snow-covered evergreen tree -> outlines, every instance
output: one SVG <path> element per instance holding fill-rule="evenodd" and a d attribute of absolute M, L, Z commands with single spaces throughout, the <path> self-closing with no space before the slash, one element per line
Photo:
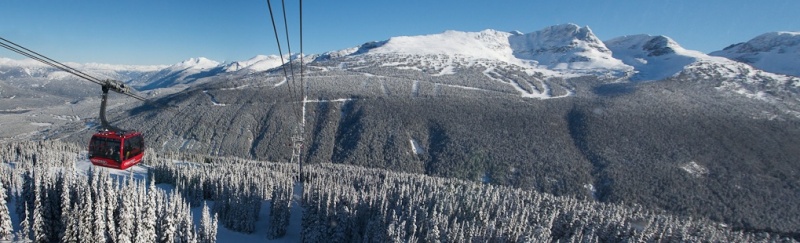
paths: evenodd
<path fill-rule="evenodd" d="M 17 201 L 16 207 L 17 213 L 20 218 L 27 214 L 29 218 L 30 216 L 25 212 L 25 208 L 32 209 L 33 205 L 34 195 L 33 196 L 34 191 L 33 186 L 34 188 L 34 180 L 32 176 L 32 172 L 28 170 L 23 173 L 22 178 L 22 187 L 20 191 L 20 197 Z"/>
<path fill-rule="evenodd" d="M 119 203 L 118 207 L 119 221 L 117 227 L 117 242 L 122 243 L 128 243 L 132 242 L 133 238 L 134 223 L 133 214 L 130 192 L 130 185 L 126 185 L 125 188 L 126 192 L 120 193 L 118 201 Z"/>
<path fill-rule="evenodd" d="M 70 195 L 72 185 L 73 187 L 72 176 L 71 178 L 72 172 L 67 172 L 69 173 L 65 173 L 62 185 L 61 195 L 61 223 L 63 227 L 60 233 L 59 238 L 62 242 L 77 242 L 77 219 L 73 210 Z"/>
<path fill-rule="evenodd" d="M 60 239 L 61 242 L 79 242 L 78 234 L 79 232 L 77 228 L 79 224 L 79 220 L 77 216 L 78 214 L 71 211 L 66 213 L 67 218 L 65 220 L 65 229 Z"/>
<path fill-rule="evenodd" d="M 53 234 L 61 221 L 56 218 L 54 208 L 51 206 L 58 201 L 54 197 L 54 192 L 53 188 L 55 177 L 53 176 L 40 176 L 39 195 L 40 199 L 39 200 L 41 212 L 40 212 L 44 224 L 42 233 L 46 239 L 42 241 L 51 241 L 55 239 L 55 236 Z"/>
<path fill-rule="evenodd" d="M 108 241 L 114 242 L 118 242 L 116 224 L 117 220 L 115 216 L 115 210 L 119 205 L 118 200 L 118 196 L 116 192 L 116 188 L 114 184 L 112 179 L 105 177 L 102 182 L 102 186 L 105 193 L 105 202 L 106 200 L 105 215 L 106 220 L 105 227 L 106 225 L 105 235 Z"/>
<path fill-rule="evenodd" d="M 177 202 L 171 202 L 165 198 L 164 204 L 159 215 L 160 221 L 159 229 L 161 233 L 159 234 L 159 238 L 157 242 L 175 242 L 177 233 L 177 228 L 174 217 L 175 217 L 175 213 L 173 210 L 174 207 L 172 205 Z"/>
<path fill-rule="evenodd" d="M 171 195 L 172 207 L 171 213 L 175 216 L 173 217 L 176 228 L 175 232 L 176 232 L 175 240 L 179 242 L 196 242 L 196 238 L 190 210 L 189 205 L 184 202 L 179 192 L 175 192 Z"/>
<path fill-rule="evenodd" d="M 18 232 L 17 239 L 19 241 L 28 241 L 31 239 L 30 236 L 30 229 L 31 227 L 30 222 L 28 219 L 29 211 L 26 204 L 26 206 L 23 206 L 23 215 L 22 220 L 20 223 L 20 231 Z"/>
<path fill-rule="evenodd" d="M 217 241 L 218 225 L 218 215 L 216 214 L 214 214 L 210 229 L 209 230 L 207 239 L 211 242 L 215 242 Z"/>
<path fill-rule="evenodd" d="M 157 193 L 155 185 L 153 180 L 151 180 L 149 187 L 147 191 L 146 200 L 144 204 L 144 210 L 141 222 L 139 226 L 140 230 L 136 232 L 138 233 L 136 238 L 138 242 L 147 243 L 152 243 L 156 242 L 157 236 L 155 227 L 157 218 L 156 214 L 157 210 L 156 197 Z"/>
<path fill-rule="evenodd" d="M 32 228 L 33 238 L 34 242 L 49 242 L 49 238 L 45 227 L 50 222 L 45 222 L 43 215 L 42 202 L 43 201 L 41 197 L 40 186 L 35 184 L 34 187 L 34 195 L 36 195 L 34 201 L 33 219 Z"/>
<path fill-rule="evenodd" d="M 201 220 L 201 224 L 199 230 L 199 237 L 198 241 L 201 243 L 209 243 L 216 242 L 216 233 L 217 231 L 216 226 L 217 222 L 216 215 L 212 217 L 209 211 L 208 205 L 204 203 L 203 206 Z"/>
<path fill-rule="evenodd" d="M 95 173 L 95 177 L 92 185 L 95 197 L 94 204 L 94 208 L 92 212 L 94 217 L 94 223 L 93 221 L 94 228 L 93 237 L 92 241 L 97 242 L 106 242 L 108 229 L 106 226 L 107 218 L 106 220 L 107 210 L 106 191 L 101 181 L 103 180 L 102 176 Z"/>
<path fill-rule="evenodd" d="M 433 219 L 428 219 L 429 221 L 428 225 L 429 229 L 424 239 L 427 242 L 441 242 L 440 237 L 441 231 L 440 233 L 439 227 L 435 222 L 431 222 L 432 220 Z"/>
<path fill-rule="evenodd" d="M 6 191 L 4 185 L 0 181 L 0 241 L 9 241 L 13 239 L 13 229 L 9 210 L 7 205 L 6 196 Z"/>
<path fill-rule="evenodd" d="M 93 201 L 90 190 L 86 184 L 82 183 L 81 184 L 80 194 L 82 199 L 80 209 L 77 214 L 79 215 L 78 234 L 78 239 L 93 239 L 95 230 L 93 216 L 94 218 L 93 209 Z"/>
<path fill-rule="evenodd" d="M 186 206 L 180 211 L 184 212 L 180 214 L 184 217 L 182 217 L 181 224 L 181 242 L 192 243 L 198 243 L 198 238 L 196 233 L 195 228 L 192 222 L 192 217 L 190 209 L 187 203 Z"/>
<path fill-rule="evenodd" d="M 270 222 L 267 235 L 267 239 L 276 239 L 285 235 L 289 222 L 290 215 L 291 191 L 288 187 L 281 187 L 273 191 L 272 202 L 271 207 Z"/>

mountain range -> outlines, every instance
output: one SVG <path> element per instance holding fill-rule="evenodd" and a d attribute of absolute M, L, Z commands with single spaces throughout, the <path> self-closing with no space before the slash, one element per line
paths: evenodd
<path fill-rule="evenodd" d="M 741 62 L 746 63 L 763 70 L 776 73 L 796 76 L 800 76 L 800 69 L 797 68 L 800 60 L 800 32 L 773 32 L 760 35 L 747 42 L 735 44 L 727 47 L 722 50 L 710 53 L 710 55 L 724 57 Z"/>
<path fill-rule="evenodd" d="M 306 91 L 305 161 L 309 163 L 341 163 L 485 182 L 603 202 L 635 204 L 688 216 L 708 218 L 747 231 L 800 234 L 799 201 L 800 171 L 800 79 L 791 67 L 798 66 L 797 33 L 775 32 L 708 54 L 686 49 L 667 36 L 631 35 L 600 41 L 589 28 L 566 23 L 530 33 L 489 30 L 477 32 L 450 31 L 425 36 L 401 36 L 320 54 L 304 56 Z M 273 161 L 289 161 L 291 153 L 290 140 L 298 119 L 297 84 L 286 79 L 279 56 L 259 56 L 247 61 L 222 63 L 198 57 L 174 65 L 145 68 L 93 69 L 92 65 L 76 67 L 101 77 L 123 80 L 145 93 L 152 104 L 112 97 L 108 117 L 116 126 L 143 131 L 149 148 L 219 156 L 231 156 Z M 84 118 L 96 117 L 99 89 L 89 82 L 65 80 L 70 77 L 26 61 L 1 59 L 0 68 L 0 123 L 3 129 L 25 134 L 11 139 L 58 139 L 84 145 L 97 126 Z M 286 56 L 282 60 L 297 65 L 300 56 Z"/>
<path fill-rule="evenodd" d="M 479 65 L 485 62 L 517 65 L 529 72 L 539 72 L 552 77 L 571 77 L 585 75 L 597 75 L 624 78 L 635 81 L 659 80 L 676 75 L 693 64 L 700 63 L 733 69 L 741 69 L 752 73 L 761 70 L 772 73 L 798 77 L 800 73 L 796 67 L 800 65 L 800 32 L 775 32 L 763 34 L 747 42 L 732 45 L 720 50 L 707 54 L 683 48 L 674 40 L 666 36 L 635 35 L 618 37 L 605 41 L 599 40 L 589 28 L 571 24 L 564 24 L 525 34 L 518 32 L 505 32 L 493 30 L 474 32 L 447 31 L 440 34 L 394 37 L 384 41 L 372 42 L 348 49 L 306 56 L 307 61 L 323 61 L 335 57 L 366 55 L 435 55 L 442 58 L 437 61 L 420 63 L 419 67 L 391 64 L 403 68 L 424 68 L 433 67 L 445 72 L 450 71 L 454 62 L 463 65 Z M 122 80 L 141 90 L 148 90 L 192 83 L 207 77 L 223 74 L 260 72 L 279 67 L 282 62 L 299 59 L 297 55 L 283 57 L 258 55 L 248 60 L 222 63 L 202 57 L 194 58 L 172 65 L 135 66 L 131 65 L 89 64 L 68 63 L 68 65 L 100 77 Z M 69 74 L 55 70 L 32 60 L 16 60 L 0 57 L 0 79 L 35 77 L 54 79 L 70 79 Z"/>

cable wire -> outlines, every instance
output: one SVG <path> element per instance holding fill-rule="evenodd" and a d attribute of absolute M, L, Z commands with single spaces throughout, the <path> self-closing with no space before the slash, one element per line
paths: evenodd
<path fill-rule="evenodd" d="M 291 49 L 289 31 L 286 10 L 285 0 L 281 0 L 285 34 L 287 44 L 288 64 L 291 74 L 289 80 L 287 77 L 287 85 L 294 85 L 294 91 L 290 91 L 290 100 L 298 100 L 302 103 L 302 86 L 298 86 L 296 81 L 295 76 L 294 66 L 292 60 L 292 53 Z M 294 110 L 297 115 L 298 121 L 302 127 L 303 116 L 302 107 L 303 103 L 295 104 L 293 102 Z M 297 94 L 300 93 L 300 95 Z"/>
<path fill-rule="evenodd" d="M 287 86 L 289 94 L 290 101 L 295 101 L 294 93 L 295 93 L 292 89 L 292 83 L 288 73 L 285 67 L 286 63 L 283 57 L 282 46 L 280 42 L 279 34 L 275 22 L 275 20 L 270 0 L 267 0 L 268 7 L 270 15 L 271 22 L 273 27 L 273 30 L 278 48 L 282 69 L 287 82 Z M 296 106 L 298 105 L 291 104 L 293 110 L 292 114 L 295 118 L 299 120 L 299 116 L 301 115 L 296 112 L 300 109 Z M 287 39 L 288 41 L 288 36 Z"/>
<path fill-rule="evenodd" d="M 48 57 L 1 37 L 0 38 L 0 46 L 15 52 L 24 56 L 35 60 L 55 68 L 74 75 L 94 83 L 104 86 L 109 84 L 109 81 L 104 81 L 60 62 L 54 60 Z M 138 100 L 147 102 L 146 98 L 143 97 L 130 91 L 122 92 L 114 90 L 120 93 Z"/>
<path fill-rule="evenodd" d="M 289 58 L 288 62 L 291 74 L 292 82 L 293 84 L 294 82 L 294 74 L 295 74 L 292 62 L 292 54 L 289 35 L 288 26 L 285 4 L 285 0 L 281 0 L 282 4 L 283 17 L 284 21 L 285 34 L 287 45 L 287 49 L 289 57 Z"/>
<path fill-rule="evenodd" d="M 271 20 L 281 61 L 283 72 L 286 79 L 290 102 L 293 112 L 291 112 L 299 122 L 303 122 L 302 108 L 305 99 L 304 64 L 303 55 L 302 0 L 300 0 L 300 48 L 301 52 L 300 61 L 300 85 L 299 89 L 300 97 L 296 99 L 297 93 L 291 86 L 296 85 L 295 74 L 291 59 L 291 50 L 286 11 L 285 1 L 282 0 L 282 9 L 287 46 L 289 53 L 289 67 L 291 74 L 290 76 L 285 67 L 287 63 L 284 59 L 280 40 L 271 5 L 271 1 L 267 0 Z M 0 37 L 0 46 L 24 56 L 91 82 L 104 86 L 109 85 L 110 81 L 100 79 L 76 69 L 29 49 L 8 40 L 4 38 Z M 179 115 L 183 114 L 177 106 L 161 104 L 150 100 L 138 94 L 129 91 L 121 92 L 115 89 L 111 89 L 117 92 L 144 102 L 146 104 L 160 109 L 165 108 L 170 111 L 174 111 Z M 176 94 L 188 91 L 182 91 L 174 94 Z M 300 102 L 293 102 L 300 99 Z M 201 120 L 197 122 L 205 122 Z"/>
<path fill-rule="evenodd" d="M 22 54 L 26 56 L 33 55 L 41 58 L 34 58 L 37 60 L 44 63 L 67 72 L 71 73 L 90 81 L 97 83 L 102 83 L 101 79 L 98 79 L 71 67 L 59 62 L 49 58 L 41 54 L 19 45 L 4 38 L 0 37 L 0 40 L 7 42 L 16 47 L 20 48 L 28 53 L 28 55 Z M 4 47 L 8 48 L 5 44 Z M 15 48 L 13 49 L 20 50 Z"/>
<path fill-rule="evenodd" d="M 304 55 L 303 44 L 303 10 L 302 5 L 303 7 L 303 1 L 299 0 L 299 22 L 300 22 L 299 26 L 300 48 L 300 72 L 301 92 L 301 96 L 304 102 L 305 102 L 306 88 L 304 81 L 304 66 L 305 64 L 303 59 L 305 54 Z"/>
<path fill-rule="evenodd" d="M 99 82 L 80 74 L 68 69 L 59 66 L 46 60 L 34 55 L 21 50 L 9 45 L 0 42 L 0 46 L 10 50 L 27 57 L 43 63 L 68 73 L 75 75 L 79 77 L 95 83 L 100 84 Z"/>

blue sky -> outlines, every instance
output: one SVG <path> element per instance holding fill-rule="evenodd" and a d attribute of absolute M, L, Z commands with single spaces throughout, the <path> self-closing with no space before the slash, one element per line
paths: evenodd
<path fill-rule="evenodd" d="M 688 0 L 682 1 L 656 0 L 573 0 L 551 1 L 521 0 L 406 0 L 402 1 L 306 0 L 304 4 L 304 48 L 306 53 L 319 53 L 356 46 L 369 41 L 384 40 L 393 36 L 435 34 L 446 30 L 475 31 L 494 29 L 505 31 L 517 30 L 528 33 L 556 24 L 571 23 L 590 27 L 600 39 L 605 40 L 624 35 L 645 34 L 670 36 L 687 49 L 711 52 L 770 31 L 800 31 L 800 21 L 797 15 L 800 4 L 798 0 Z M 190 1 L 166 0 L 1 0 L 0 5 L 0 36 L 63 62 L 126 64 L 173 64 L 192 57 L 206 57 L 220 62 L 245 60 L 259 54 L 278 54 L 277 47 L 268 12 L 266 0 L 196 0 Z M 292 51 L 299 52 L 297 0 L 285 0 L 289 17 Z M 1 49 L 0 57 L 23 58 L 15 53 Z M 272 0 L 273 10 L 280 14 L 280 0 Z M 282 20 L 278 14 L 279 30 L 283 34 Z M 285 45 L 285 36 L 280 39 Z"/>

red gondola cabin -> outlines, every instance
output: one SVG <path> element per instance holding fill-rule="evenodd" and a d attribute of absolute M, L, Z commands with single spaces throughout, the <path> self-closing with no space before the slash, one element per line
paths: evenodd
<path fill-rule="evenodd" d="M 145 150 L 143 135 L 138 132 L 122 132 L 118 133 L 113 131 L 103 131 L 93 135 L 90 141 L 89 148 L 89 159 L 95 165 L 119 169 L 123 170 L 128 168 L 141 162 Z"/>

